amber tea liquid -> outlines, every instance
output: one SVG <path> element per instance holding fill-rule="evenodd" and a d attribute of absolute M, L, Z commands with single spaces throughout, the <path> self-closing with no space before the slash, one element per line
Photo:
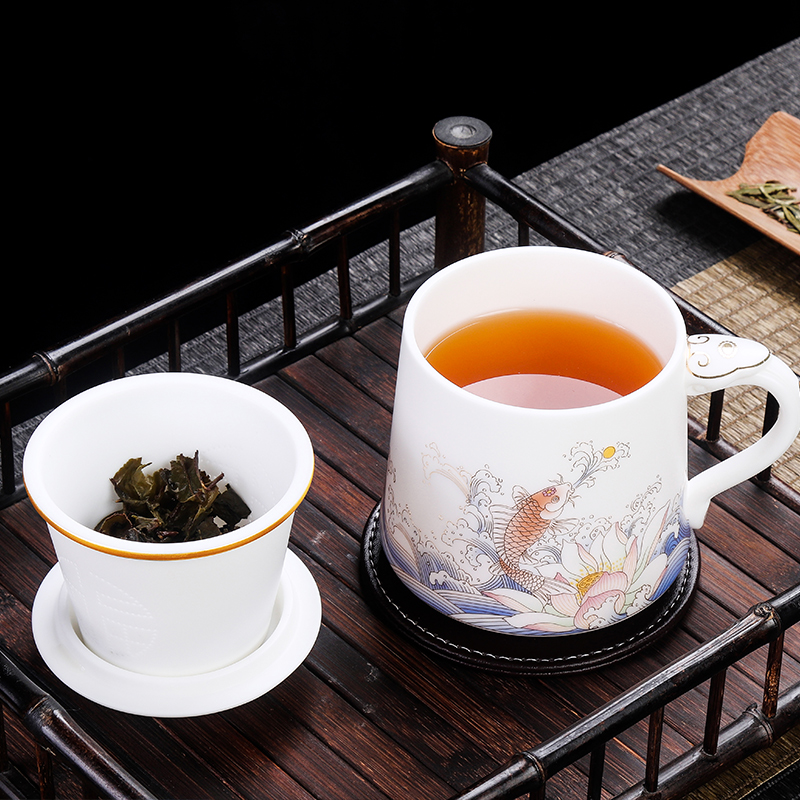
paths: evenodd
<path fill-rule="evenodd" d="M 513 310 L 486 315 L 449 333 L 425 355 L 429 363 L 450 381 L 474 393 L 502 403 L 533 408 L 575 408 L 599 404 L 633 392 L 651 380 L 662 368 L 660 361 L 647 345 L 623 328 L 595 317 L 563 311 Z"/>

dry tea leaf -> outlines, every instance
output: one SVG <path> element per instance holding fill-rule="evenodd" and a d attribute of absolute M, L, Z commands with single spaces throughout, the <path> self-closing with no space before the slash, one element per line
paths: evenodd
<path fill-rule="evenodd" d="M 769 180 L 759 184 L 740 184 L 738 189 L 726 193 L 743 203 L 759 208 L 763 211 L 788 227 L 790 231 L 800 234 L 800 201 L 792 194 L 797 189 L 775 180 Z"/>

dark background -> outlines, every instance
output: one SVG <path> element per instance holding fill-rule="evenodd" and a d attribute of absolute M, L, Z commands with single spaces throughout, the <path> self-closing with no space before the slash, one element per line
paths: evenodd
<path fill-rule="evenodd" d="M 310 4 L 241 0 L 188 5 L 181 9 L 110 3 L 91 10 L 66 7 L 22 13 L 11 37 L 19 48 L 6 115 L 10 132 L 11 259 L 4 268 L 0 369 L 16 365 L 35 349 L 46 348 L 269 244 L 288 228 L 300 226 L 420 167 L 433 157 L 432 126 L 443 117 L 465 114 L 482 118 L 494 130 L 489 163 L 510 178 L 800 35 L 800 27 L 776 9 L 741 25 L 734 19 L 670 16 L 657 23 L 581 10 L 574 4 L 542 14 L 540 5 L 501 3 L 477 9 L 469 4 L 388 2 Z"/>

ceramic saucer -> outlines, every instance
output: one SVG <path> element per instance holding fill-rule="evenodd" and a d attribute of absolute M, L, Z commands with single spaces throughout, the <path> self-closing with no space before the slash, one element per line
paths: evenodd
<path fill-rule="evenodd" d="M 268 692 L 290 675 L 303 661 L 315 643 L 321 623 L 321 601 L 318 588 L 308 569 L 294 553 L 288 551 L 269 632 L 263 644 L 253 652 L 236 663 L 204 674 L 182 677 L 149 676 L 119 668 L 98 657 L 83 644 L 68 597 L 60 567 L 56 564 L 41 584 L 33 604 L 32 625 L 35 642 L 46 664 L 64 683 L 84 697 L 114 710 L 154 717 L 188 717 L 218 712 L 243 704 Z"/>

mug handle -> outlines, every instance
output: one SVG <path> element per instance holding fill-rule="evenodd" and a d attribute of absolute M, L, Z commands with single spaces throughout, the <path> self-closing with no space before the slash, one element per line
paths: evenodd
<path fill-rule="evenodd" d="M 686 384 L 687 395 L 700 395 L 739 385 L 754 385 L 765 389 L 772 394 L 779 404 L 778 418 L 772 428 L 757 442 L 689 480 L 684 500 L 684 511 L 689 525 L 694 529 L 702 526 L 712 498 L 721 492 L 753 476 L 769 466 L 788 450 L 800 431 L 800 385 L 797 377 L 786 363 L 771 353 L 764 345 L 751 340 L 716 334 L 696 334 L 688 337 Z"/>

